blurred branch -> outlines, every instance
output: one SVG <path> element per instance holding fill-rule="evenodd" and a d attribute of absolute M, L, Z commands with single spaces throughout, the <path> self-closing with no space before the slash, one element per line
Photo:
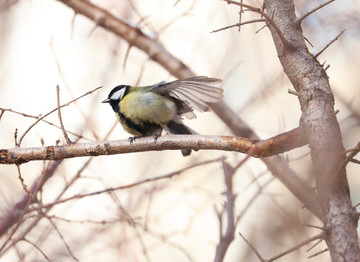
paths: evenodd
<path fill-rule="evenodd" d="M 165 179 L 169 179 L 171 178 L 179 175 L 185 171 L 196 167 L 216 162 L 221 160 L 224 158 L 218 158 L 210 160 L 209 160 L 196 163 L 184 168 L 178 170 L 167 174 L 149 178 L 138 181 L 134 183 L 116 187 L 110 187 L 102 190 L 91 192 L 86 194 L 82 194 L 74 195 L 70 197 L 61 199 L 59 198 L 55 201 L 51 203 L 47 204 L 40 205 L 28 211 L 32 211 L 45 208 L 51 207 L 55 205 L 56 204 L 58 204 L 70 201 L 76 199 L 81 199 L 86 197 L 93 196 L 105 193 L 113 192 L 119 190 L 129 189 L 147 183 Z"/>
<path fill-rule="evenodd" d="M 241 237 L 249 246 L 256 255 L 260 261 L 265 262 L 271 262 L 276 260 L 297 250 L 313 241 L 324 238 L 324 233 L 322 232 L 318 234 L 303 241 L 291 248 L 277 255 L 272 257 L 269 259 L 265 259 L 261 256 L 259 252 L 241 233 L 239 233 Z"/>
<path fill-rule="evenodd" d="M 340 93 L 335 90 L 337 89 L 333 89 L 333 92 L 336 98 L 336 100 L 339 100 L 346 108 L 346 109 L 350 111 L 350 116 L 348 117 L 354 117 L 359 124 L 360 122 L 360 114 L 354 106 L 353 106 L 351 101 L 346 101 L 346 99 Z M 352 99 L 354 98 L 356 97 L 352 97 Z"/>
<path fill-rule="evenodd" d="M 25 195 L 22 200 L 15 204 L 14 206 L 2 220 L 0 223 L 0 237 L 4 235 L 8 230 L 11 227 L 17 223 L 17 226 L 12 232 L 4 243 L 0 248 L 0 252 L 3 250 L 7 243 L 20 225 L 20 223 L 30 204 L 36 201 L 36 195 L 41 189 L 43 185 L 46 180 L 53 176 L 53 175 L 57 169 L 57 167 L 61 164 L 62 160 L 54 161 L 33 184 L 30 189 L 28 194 Z"/>
<path fill-rule="evenodd" d="M 82 0 L 58 0 L 73 9 L 76 14 L 82 14 L 95 22 L 95 24 L 112 32 L 126 40 L 130 46 L 134 46 L 142 50 L 149 55 L 151 59 L 168 69 L 170 73 L 177 76 L 182 75 L 178 78 L 185 78 L 190 75 L 194 75 L 191 70 L 165 50 L 165 48 L 155 39 L 153 39 L 146 35 L 139 29 L 133 27 L 119 19 L 106 10 L 95 5 L 88 1 Z"/>
<path fill-rule="evenodd" d="M 225 194 L 226 198 L 225 206 L 222 212 L 218 212 L 219 225 L 220 231 L 219 238 L 219 242 L 216 248 L 216 252 L 214 262 L 222 262 L 229 247 L 231 243 L 234 239 L 236 224 L 234 212 L 235 206 L 235 199 L 236 197 L 233 192 L 233 176 L 236 171 L 241 165 L 236 168 L 234 168 L 223 159 L 222 162 L 223 168 L 224 180 L 226 188 Z M 226 213 L 227 221 L 226 225 L 226 229 L 225 233 L 222 232 L 223 228 L 223 218 L 225 211 Z M 245 161 L 241 161 L 242 165 L 247 159 L 246 157 Z"/>
<path fill-rule="evenodd" d="M 35 160 L 56 160 L 77 157 L 107 155 L 137 152 L 184 149 L 201 150 L 219 150 L 239 152 L 247 154 L 256 157 L 265 157 L 279 154 L 306 144 L 299 136 L 299 129 L 295 129 L 290 131 L 265 140 L 254 140 L 246 138 L 231 136 L 213 136 L 191 135 L 169 135 L 161 136 L 155 141 L 153 137 L 147 137 L 137 138 L 133 143 L 126 140 L 120 140 L 104 142 L 98 142 L 80 143 L 61 146 L 51 146 L 32 148 L 24 148 L 0 149 L 0 164 L 20 164 Z"/>

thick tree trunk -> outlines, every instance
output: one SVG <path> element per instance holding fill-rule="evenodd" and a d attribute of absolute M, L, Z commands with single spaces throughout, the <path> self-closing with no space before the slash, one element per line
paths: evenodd
<path fill-rule="evenodd" d="M 300 125 L 302 136 L 306 137 L 309 143 L 313 165 L 313 170 L 320 203 L 325 233 L 325 239 L 333 261 L 360 261 L 360 252 L 358 243 L 357 228 L 358 217 L 354 208 L 351 203 L 345 168 L 338 170 L 345 158 L 340 129 L 334 110 L 334 99 L 325 70 L 307 48 L 301 28 L 301 21 L 295 17 L 295 9 L 293 0 L 265 0 L 266 11 L 280 30 L 286 40 L 280 38 L 278 33 L 270 23 L 269 25 L 282 67 L 299 95 L 299 101 L 301 106 L 302 114 Z"/>

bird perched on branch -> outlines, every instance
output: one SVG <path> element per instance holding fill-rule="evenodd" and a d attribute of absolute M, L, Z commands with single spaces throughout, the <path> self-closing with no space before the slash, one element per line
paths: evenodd
<path fill-rule="evenodd" d="M 181 80 L 177 80 L 169 83 L 163 82 L 150 86 L 136 87 L 128 85 L 119 85 L 112 89 L 107 98 L 101 103 L 109 103 L 114 111 L 120 123 L 127 132 L 135 136 L 129 138 L 130 142 L 139 137 L 152 135 L 156 139 L 160 136 L 163 129 L 174 134 L 194 134 L 192 130 L 183 124 L 181 120 L 183 115 L 189 119 L 197 118 L 193 110 L 204 112 L 209 110 L 208 103 L 217 103 L 223 96 L 223 90 L 217 86 L 221 83 L 220 79 L 201 76 L 197 76 Z M 191 149 L 182 149 L 181 151 L 184 156 L 190 155 Z"/>

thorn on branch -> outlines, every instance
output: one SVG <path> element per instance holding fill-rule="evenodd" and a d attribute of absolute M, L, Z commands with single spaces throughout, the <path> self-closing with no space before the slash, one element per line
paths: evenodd
<path fill-rule="evenodd" d="M 335 1 L 336 0 L 330 0 L 326 2 L 313 9 L 297 19 L 297 24 L 300 25 L 305 18 L 306 18 L 315 12 L 319 10 L 329 4 Z"/>
<path fill-rule="evenodd" d="M 337 40 L 339 39 L 342 34 L 347 30 L 345 29 L 340 33 L 333 39 L 321 50 L 316 54 L 314 56 L 315 59 L 321 54 L 331 45 Z"/>
<path fill-rule="evenodd" d="M 294 95 L 298 97 L 300 97 L 300 95 L 297 91 L 290 89 L 288 89 L 288 93 Z"/>
<path fill-rule="evenodd" d="M 350 153 L 343 161 L 337 170 L 336 174 L 339 175 L 340 175 L 342 171 L 350 161 L 354 159 L 354 158 L 360 151 L 360 142 L 358 142 L 358 144 L 353 148 L 349 150 L 347 150 L 343 153 L 351 152 Z"/>
<path fill-rule="evenodd" d="M 104 14 L 100 14 L 97 18 L 94 19 L 95 24 L 88 34 L 88 37 L 90 37 L 96 29 L 99 26 L 103 26 L 105 22 L 106 17 L 105 16 Z"/>

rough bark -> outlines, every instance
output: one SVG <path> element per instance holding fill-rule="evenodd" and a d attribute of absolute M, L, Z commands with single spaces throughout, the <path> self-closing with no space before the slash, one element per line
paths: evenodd
<path fill-rule="evenodd" d="M 302 112 L 300 123 L 301 134 L 309 141 L 315 179 L 320 202 L 323 222 L 326 235 L 325 240 L 329 249 L 332 261 L 360 261 L 360 252 L 358 243 L 357 228 L 358 217 L 354 208 L 351 203 L 349 189 L 345 169 L 338 170 L 345 158 L 340 129 L 334 110 L 334 98 L 330 88 L 328 77 L 323 67 L 309 51 L 305 43 L 301 28 L 301 21 L 295 17 L 295 9 L 293 0 L 265 0 L 266 11 L 281 31 L 287 42 L 283 42 L 271 24 L 269 25 L 279 58 L 285 73 L 298 93 Z"/>

